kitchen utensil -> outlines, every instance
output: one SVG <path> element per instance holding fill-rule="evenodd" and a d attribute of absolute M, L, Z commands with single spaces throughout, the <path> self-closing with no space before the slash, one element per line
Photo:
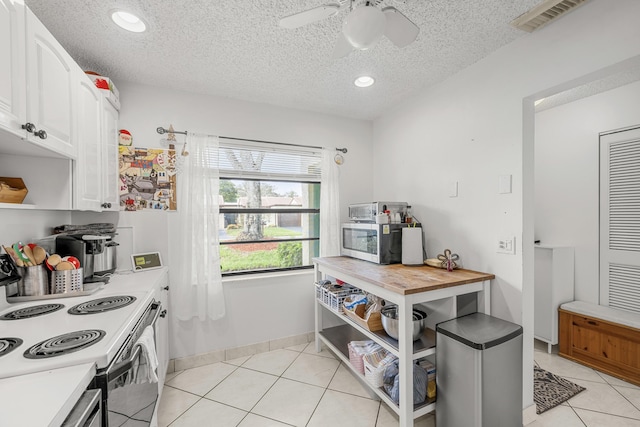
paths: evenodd
<path fill-rule="evenodd" d="M 47 267 L 50 271 L 54 271 L 56 266 L 60 263 L 62 259 L 61 259 L 60 255 L 56 254 L 51 254 L 45 261 L 45 263 Z"/>
<path fill-rule="evenodd" d="M 32 250 L 33 256 L 35 260 L 37 265 L 39 265 L 43 263 L 46 258 L 46 253 L 45 249 L 41 247 L 36 245 Z"/>
<path fill-rule="evenodd" d="M 71 262 L 67 261 L 59 261 L 61 262 L 57 264 L 55 268 L 55 271 L 74 270 L 75 270 L 75 268 L 73 264 Z"/>
<path fill-rule="evenodd" d="M 39 296 L 48 294 L 49 283 L 48 278 L 48 274 L 45 267 L 42 265 L 34 265 L 36 266 L 22 267 L 19 268 L 19 272 L 22 277 L 18 282 L 17 288 L 19 296 Z"/>
<path fill-rule="evenodd" d="M 20 243 L 15 243 L 12 247 L 14 251 L 21 261 L 26 264 L 30 262 L 27 256 L 22 252 Z"/>
<path fill-rule="evenodd" d="M 3 246 L 3 247 L 5 251 L 13 260 L 17 267 L 24 267 L 24 262 L 19 258 L 15 251 L 11 247 Z"/>
<path fill-rule="evenodd" d="M 24 245 L 22 249 L 24 254 L 28 259 L 31 264 L 30 266 L 34 266 L 37 265 L 37 264 L 33 255 L 32 249 L 27 245 Z"/>
<path fill-rule="evenodd" d="M 62 258 L 62 261 L 66 261 L 72 263 L 75 269 L 79 269 L 81 265 L 79 259 L 73 256 L 67 256 Z"/>
<path fill-rule="evenodd" d="M 394 305 L 384 307 L 381 311 L 381 317 L 383 328 L 388 335 L 397 340 L 399 328 L 397 317 L 398 313 L 398 307 Z M 427 316 L 425 312 L 413 308 L 413 328 L 412 337 L 414 341 L 420 338 L 426 327 L 425 320 Z"/>

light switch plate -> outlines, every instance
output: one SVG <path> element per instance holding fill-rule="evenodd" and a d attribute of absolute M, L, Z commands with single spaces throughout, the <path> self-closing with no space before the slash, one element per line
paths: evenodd
<path fill-rule="evenodd" d="M 502 253 L 515 255 L 515 236 L 503 236 L 498 239 L 497 246 L 497 250 L 496 248 L 497 253 Z"/>
<path fill-rule="evenodd" d="M 454 181 L 449 183 L 449 197 L 458 197 L 458 182 L 456 181 Z"/>
<path fill-rule="evenodd" d="M 507 194 L 512 193 L 512 175 L 500 175 L 499 178 L 499 194 Z"/>

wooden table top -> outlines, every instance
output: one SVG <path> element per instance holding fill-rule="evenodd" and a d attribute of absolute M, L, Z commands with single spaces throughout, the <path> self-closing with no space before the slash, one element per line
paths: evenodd
<path fill-rule="evenodd" d="M 360 279 L 402 295 L 406 295 L 477 282 L 494 279 L 496 275 L 469 270 L 459 269 L 451 271 L 425 265 L 417 266 L 405 266 L 401 264 L 381 265 L 374 263 L 343 256 L 329 257 L 313 258 L 314 263 L 332 268 L 347 275 Z"/>

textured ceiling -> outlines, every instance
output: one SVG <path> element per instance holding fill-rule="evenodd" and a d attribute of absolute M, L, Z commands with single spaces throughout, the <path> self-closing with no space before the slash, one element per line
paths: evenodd
<path fill-rule="evenodd" d="M 25 0 L 28 5 L 51 32 L 85 70 L 93 70 L 114 80 L 135 82 L 362 119 L 376 118 L 419 90 L 437 83 L 512 41 L 527 34 L 510 27 L 509 22 L 537 4 L 542 0 L 387 0 L 420 27 L 417 41 L 401 50 L 384 38 L 370 51 L 358 51 L 337 60 L 330 58 L 347 10 L 320 22 L 296 29 L 283 29 L 278 26 L 279 18 L 324 4 L 324 0 L 171 0 Z M 118 8 L 138 14 L 148 23 L 148 31 L 140 34 L 129 33 L 115 26 L 110 19 L 110 11 Z M 353 80 L 364 73 L 376 78 L 376 85 L 365 89 L 355 88 Z"/>

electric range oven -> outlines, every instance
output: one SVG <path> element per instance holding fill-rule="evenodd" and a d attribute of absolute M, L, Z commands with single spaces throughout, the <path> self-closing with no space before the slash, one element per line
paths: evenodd
<path fill-rule="evenodd" d="M 87 363 L 95 363 L 97 373 L 89 388 L 92 403 L 100 393 L 102 427 L 117 426 L 150 426 L 158 395 L 158 385 L 144 380 L 136 375 L 144 361 L 138 340 L 147 326 L 153 327 L 158 317 L 164 314 L 159 302 L 154 301 L 152 293 L 134 292 L 126 295 L 116 294 L 105 294 L 103 289 L 97 295 L 9 304 L 0 304 L 0 379 Z M 79 425 L 101 425 L 92 423 Z"/>

